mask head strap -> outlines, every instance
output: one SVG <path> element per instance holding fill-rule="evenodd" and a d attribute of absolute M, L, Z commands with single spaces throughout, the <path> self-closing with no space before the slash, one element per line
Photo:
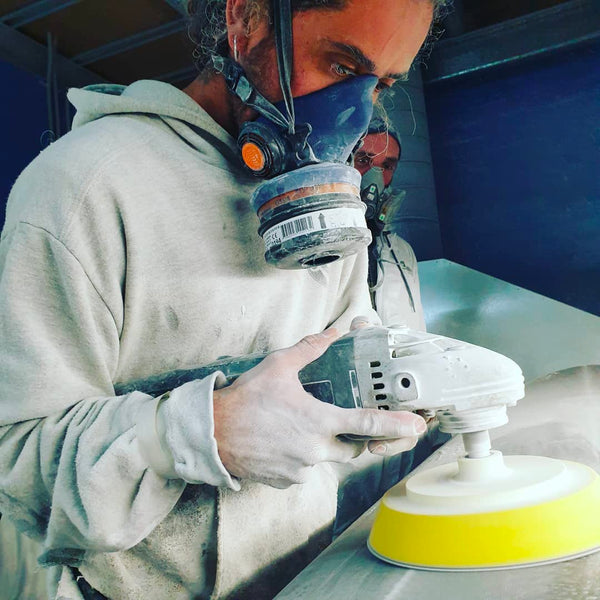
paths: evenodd
<path fill-rule="evenodd" d="M 227 57 L 213 55 L 211 58 L 214 69 L 223 75 L 226 81 L 228 88 L 242 100 L 247 105 L 255 109 L 260 113 L 268 117 L 275 123 L 283 128 L 288 128 L 288 120 L 276 107 L 257 91 L 247 78 L 241 66 Z"/>
<path fill-rule="evenodd" d="M 271 4 L 272 8 L 274 24 L 276 51 L 280 86 L 282 93 L 288 119 L 288 131 L 291 135 L 295 133 L 295 117 L 293 99 L 291 91 L 291 81 L 293 62 L 293 44 L 291 0 L 272 0 Z"/>
<path fill-rule="evenodd" d="M 238 140 L 244 163 L 254 175 L 261 177 L 271 177 L 286 169 L 295 168 L 318 161 L 307 139 L 313 129 L 309 123 L 295 124 L 295 113 L 291 88 L 291 75 L 293 62 L 292 15 L 291 0 L 272 0 L 271 7 L 274 24 L 274 33 L 279 81 L 283 99 L 281 109 L 274 105 L 261 94 L 248 79 L 241 65 L 227 57 L 215 55 L 211 56 L 214 69 L 223 75 L 229 89 L 247 105 L 255 109 L 278 128 L 279 132 L 266 128 L 257 122 L 246 122 L 241 128 Z"/>

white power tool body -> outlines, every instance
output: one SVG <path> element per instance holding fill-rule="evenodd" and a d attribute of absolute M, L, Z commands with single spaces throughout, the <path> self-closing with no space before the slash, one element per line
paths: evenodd
<path fill-rule="evenodd" d="M 467 433 L 480 432 L 506 423 L 506 406 L 514 405 L 524 394 L 523 376 L 520 367 L 507 357 L 482 347 L 442 336 L 404 328 L 365 327 L 353 331 L 334 342 L 325 353 L 300 371 L 299 378 L 305 389 L 320 400 L 346 408 L 374 408 L 382 410 L 436 411 L 442 430 L 449 433 Z M 175 371 L 124 384 L 115 384 L 116 393 L 121 394 L 137 390 L 157 396 L 188 381 L 205 377 L 217 370 L 222 372 L 230 383 L 262 360 L 266 354 L 253 354 L 242 357 L 226 357 L 203 367 Z"/>

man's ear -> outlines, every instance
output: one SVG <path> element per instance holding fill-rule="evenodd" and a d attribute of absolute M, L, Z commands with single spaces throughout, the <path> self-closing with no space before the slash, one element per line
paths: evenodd
<path fill-rule="evenodd" d="M 268 30 L 269 16 L 268 2 L 264 0 L 227 0 L 226 9 L 226 18 L 228 41 L 231 54 L 233 55 L 234 43 L 240 56 L 246 55 L 246 50 L 250 39 L 255 33 L 262 36 L 265 33 L 258 30 L 263 26 Z"/>
<path fill-rule="evenodd" d="M 247 20 L 249 9 L 248 0 L 227 0 L 226 7 L 226 19 L 228 43 L 230 49 L 230 53 L 233 57 L 234 43 L 234 38 L 238 53 L 244 54 L 247 44 L 247 35 L 248 25 Z"/>

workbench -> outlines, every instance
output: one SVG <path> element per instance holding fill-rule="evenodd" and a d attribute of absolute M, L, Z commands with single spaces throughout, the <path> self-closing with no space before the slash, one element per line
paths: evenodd
<path fill-rule="evenodd" d="M 419 265 L 428 330 L 489 347 L 503 353 L 525 366 L 526 397 L 508 411 L 509 424 L 490 431 L 493 447 L 506 455 L 531 454 L 577 461 L 589 465 L 600 473 L 600 318 L 447 261 L 431 261 Z M 377 508 L 377 503 L 356 521 L 276 596 L 278 600 L 600 600 L 600 552 L 558 563 L 494 571 L 450 572 L 417 570 L 394 566 L 375 558 L 367 548 L 367 541 Z M 454 438 L 429 457 L 414 471 L 453 461 L 463 453 L 461 438 Z M 456 539 L 457 544 L 468 543 L 468 539 Z"/>

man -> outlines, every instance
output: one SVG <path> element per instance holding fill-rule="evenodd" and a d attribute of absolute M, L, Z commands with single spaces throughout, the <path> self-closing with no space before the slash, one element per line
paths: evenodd
<path fill-rule="evenodd" d="M 400 140 L 384 114 L 380 113 L 373 118 L 363 143 L 354 156 L 354 167 L 362 174 L 361 197 L 367 208 L 366 212 L 367 222 L 373 238 L 369 248 L 369 272 L 368 279 L 373 305 L 384 325 L 394 325 L 403 324 L 414 329 L 425 330 L 425 322 L 421 300 L 416 257 L 410 245 L 390 229 L 393 217 L 399 207 L 405 191 L 395 196 L 392 189 L 392 180 L 401 156 Z"/>
<path fill-rule="evenodd" d="M 418 415 L 341 409 L 314 399 L 300 385 L 296 373 L 350 327 L 353 318 L 369 312 L 365 252 L 316 269 L 284 270 L 265 264 L 257 219 L 248 202 L 258 183 L 242 169 L 235 140 L 242 124 L 259 116 L 236 95 L 208 57 L 216 52 L 242 68 L 253 87 L 270 103 L 282 99 L 268 2 L 260 0 L 195 3 L 197 18 L 211 25 L 199 47 L 207 52 L 200 76 L 183 92 L 160 82 L 138 82 L 125 89 L 111 86 L 69 92 L 77 111 L 73 131 L 46 150 L 24 171 L 12 190 L 0 250 L 1 357 L 0 510 L 23 533 L 39 542 L 39 562 L 49 569 L 50 597 L 131 599 L 270 598 L 328 543 L 336 502 L 337 478 L 330 464 L 350 461 L 365 449 L 365 443 L 341 441 L 339 434 L 351 433 L 370 438 L 369 451 L 384 456 L 411 449 L 426 426 Z M 430 29 L 433 7 L 429 0 L 305 0 L 294 3 L 291 94 L 299 98 L 353 77 L 374 77 L 380 90 L 407 71 Z M 278 350 L 226 388 L 221 373 L 188 383 L 156 399 L 139 391 L 116 396 L 114 385 L 174 369 L 207 364 L 221 356 Z"/>

